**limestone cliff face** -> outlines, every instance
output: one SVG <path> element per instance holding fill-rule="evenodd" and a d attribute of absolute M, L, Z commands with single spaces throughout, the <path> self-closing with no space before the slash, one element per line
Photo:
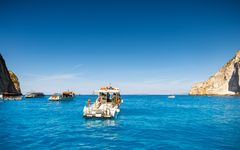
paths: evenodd
<path fill-rule="evenodd" d="M 19 81 L 17 77 L 13 72 L 9 70 L 10 79 L 11 79 L 13 83 L 15 88 L 18 92 L 19 93 L 21 93 L 20 85 Z"/>
<path fill-rule="evenodd" d="M 240 50 L 239 50 L 236 55 L 215 74 L 212 76 L 206 81 L 194 84 L 191 89 L 189 93 L 191 95 L 240 95 Z"/>
<path fill-rule="evenodd" d="M 5 93 L 21 94 L 20 85 L 17 77 L 12 71 L 8 71 L 7 66 L 6 68 L 6 64 L 1 54 L 0 55 L 0 94 Z"/>

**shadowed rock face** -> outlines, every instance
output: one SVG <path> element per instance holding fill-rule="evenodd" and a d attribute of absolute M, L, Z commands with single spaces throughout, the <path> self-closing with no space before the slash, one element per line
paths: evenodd
<path fill-rule="evenodd" d="M 17 77 L 13 72 L 9 71 L 8 70 L 6 66 L 6 64 L 1 54 L 0 55 L 0 94 L 5 93 L 21 94 L 21 92 L 19 84 Z"/>
<path fill-rule="evenodd" d="M 235 63 L 234 68 L 233 74 L 232 75 L 229 81 L 229 85 L 228 83 L 229 86 L 228 90 L 238 94 L 240 93 L 239 77 L 239 67 L 240 63 Z"/>
<path fill-rule="evenodd" d="M 239 85 L 240 77 L 240 51 L 238 51 L 236 55 L 215 74 L 212 76 L 206 81 L 194 84 L 191 89 L 189 93 L 191 95 L 239 95 L 240 93 L 240 83 Z"/>

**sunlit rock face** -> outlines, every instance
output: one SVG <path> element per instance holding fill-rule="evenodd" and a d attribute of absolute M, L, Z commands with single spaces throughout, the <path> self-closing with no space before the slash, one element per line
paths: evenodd
<path fill-rule="evenodd" d="M 13 72 L 8 70 L 4 59 L 3 58 L 1 54 L 0 55 L 0 94 L 4 93 L 21 94 L 20 85 L 20 84 L 17 77 Z"/>
<path fill-rule="evenodd" d="M 9 70 L 10 79 L 11 79 L 14 85 L 14 86 L 18 93 L 21 93 L 20 85 L 19 81 L 17 77 L 13 72 Z"/>
<path fill-rule="evenodd" d="M 239 50 L 235 56 L 220 69 L 217 73 L 212 76 L 206 81 L 198 83 L 195 83 L 192 87 L 189 93 L 191 95 L 240 95 L 240 50 Z"/>

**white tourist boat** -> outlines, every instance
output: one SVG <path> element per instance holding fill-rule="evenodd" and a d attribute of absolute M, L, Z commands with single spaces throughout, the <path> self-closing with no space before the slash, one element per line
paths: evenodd
<path fill-rule="evenodd" d="M 25 96 L 25 98 L 38 98 L 46 96 L 43 94 L 45 93 L 39 92 L 29 92 L 31 93 L 27 93 Z"/>
<path fill-rule="evenodd" d="M 22 100 L 22 96 L 23 97 L 21 93 L 10 93 L 6 92 L 1 94 L 0 95 L 0 99 L 7 100 Z"/>
<path fill-rule="evenodd" d="M 66 101 L 73 100 L 74 96 L 75 98 L 75 94 L 76 93 L 72 92 L 66 91 L 68 92 L 63 92 L 62 94 L 56 93 L 49 97 L 49 100 L 54 101 Z"/>
<path fill-rule="evenodd" d="M 175 95 L 171 95 L 167 97 L 170 99 L 174 99 L 175 97 Z"/>
<path fill-rule="evenodd" d="M 83 116 L 87 118 L 113 118 L 117 116 L 117 115 L 120 111 L 119 106 L 120 108 L 120 104 L 124 101 L 122 101 L 119 88 L 114 87 L 110 86 L 106 86 L 108 87 L 104 87 L 99 90 L 96 91 L 98 95 L 98 97 L 94 103 L 93 102 L 92 104 L 90 99 L 88 99 L 87 104 L 84 108 L 83 111 Z"/>

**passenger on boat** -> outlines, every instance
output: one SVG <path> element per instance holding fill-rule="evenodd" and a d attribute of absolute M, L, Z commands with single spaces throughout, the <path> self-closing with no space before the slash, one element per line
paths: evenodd
<path fill-rule="evenodd" d="M 107 102 L 111 102 L 110 98 L 110 94 L 108 92 L 107 94 Z"/>
<path fill-rule="evenodd" d="M 117 101 L 117 105 L 120 105 L 121 104 L 121 100 L 119 98 Z"/>
<path fill-rule="evenodd" d="M 99 97 L 96 103 L 98 109 L 101 105 L 102 101 L 102 97 Z"/>
<path fill-rule="evenodd" d="M 106 103 L 107 101 L 107 95 L 105 93 L 101 93 L 101 99 L 102 103 Z"/>
<path fill-rule="evenodd" d="M 112 102 L 113 106 L 115 106 L 117 102 L 117 97 L 116 93 L 113 93 L 112 98 Z"/>
<path fill-rule="evenodd" d="M 89 98 L 87 102 L 88 107 L 92 106 L 91 105 L 91 100 Z"/>
<path fill-rule="evenodd" d="M 119 94 L 114 93 L 112 96 L 112 104 L 113 106 L 118 105 L 121 103 L 120 96 Z"/>

